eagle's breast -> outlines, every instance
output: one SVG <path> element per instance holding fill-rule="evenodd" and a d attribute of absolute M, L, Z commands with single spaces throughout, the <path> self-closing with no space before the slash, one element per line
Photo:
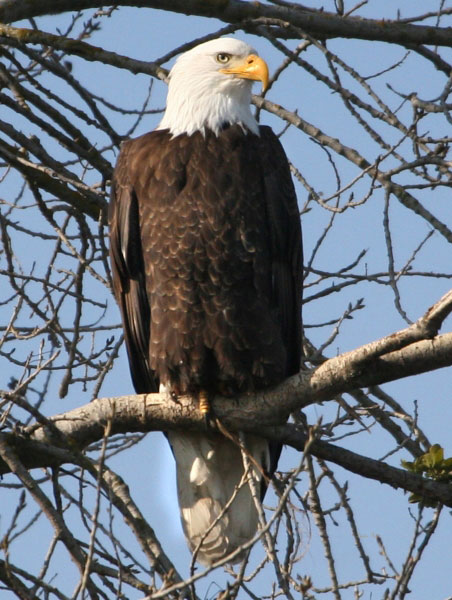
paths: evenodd
<path fill-rule="evenodd" d="M 205 390 L 229 394 L 261 388 L 277 383 L 284 377 L 286 357 L 272 295 L 270 247 L 271 243 L 257 136 L 244 132 L 240 126 L 232 126 L 215 135 L 210 132 L 172 137 L 165 131 L 157 131 L 137 139 L 133 155 L 141 170 L 131 169 L 131 182 L 138 198 L 142 250 L 146 272 L 146 291 L 150 299 L 151 327 L 149 362 L 162 383 L 180 392 Z"/>

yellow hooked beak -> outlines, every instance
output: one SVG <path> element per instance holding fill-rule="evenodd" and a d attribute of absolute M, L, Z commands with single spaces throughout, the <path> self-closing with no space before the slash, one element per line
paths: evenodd
<path fill-rule="evenodd" d="M 221 73 L 234 75 L 240 78 L 253 80 L 262 82 L 262 90 L 265 92 L 268 86 L 269 80 L 269 72 L 267 64 L 262 58 L 254 54 L 251 54 L 246 57 L 244 61 L 231 67 L 220 69 Z"/>

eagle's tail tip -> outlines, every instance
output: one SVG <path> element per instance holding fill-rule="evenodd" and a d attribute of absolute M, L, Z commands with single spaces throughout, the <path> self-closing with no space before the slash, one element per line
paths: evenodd
<path fill-rule="evenodd" d="M 169 432 L 168 437 L 176 460 L 178 493 L 183 529 L 191 550 L 196 553 L 196 560 L 202 564 L 209 565 L 240 548 L 253 537 L 257 529 L 258 519 L 257 510 L 249 482 L 244 475 L 242 455 L 239 447 L 232 441 L 218 434 L 201 434 L 193 432 Z M 267 470 L 268 460 L 268 442 L 255 436 L 246 436 L 246 446 L 256 466 L 250 468 L 259 493 L 263 470 Z M 239 562 L 242 558 L 243 552 L 239 552 L 230 562 Z"/>

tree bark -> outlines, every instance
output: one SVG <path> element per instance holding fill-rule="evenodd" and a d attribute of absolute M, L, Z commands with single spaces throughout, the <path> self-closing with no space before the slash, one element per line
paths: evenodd
<path fill-rule="evenodd" d="M 264 5 L 258 2 L 247 2 L 240 0 L 129 0 L 120 3 L 121 6 L 129 6 L 141 8 L 152 8 L 190 15 L 216 18 L 227 23 L 239 23 L 259 19 L 264 19 L 261 24 L 274 25 L 278 24 L 279 28 L 276 32 L 279 37 L 292 38 L 300 37 L 298 33 L 290 29 L 289 24 L 321 39 L 339 37 L 378 41 L 401 44 L 445 46 L 452 47 L 452 29 L 420 25 L 413 25 L 385 19 L 367 19 L 359 17 L 346 17 L 306 7 L 289 5 L 285 6 Z M 31 3 L 20 0 L 3 0 L 0 5 L 0 22 L 9 23 L 23 19 L 101 7 L 104 3 L 97 0 L 35 0 Z M 244 23 L 243 28 L 251 29 L 260 23 Z"/>
<path fill-rule="evenodd" d="M 340 356 L 328 360 L 312 371 L 302 371 L 272 390 L 236 398 L 216 398 L 213 403 L 213 414 L 227 430 L 255 432 L 303 451 L 308 435 L 294 425 L 284 424 L 289 414 L 318 401 L 332 400 L 339 394 L 361 387 L 368 387 L 452 364 L 452 332 L 430 339 L 410 342 L 439 327 L 451 309 L 452 291 L 446 295 L 417 322 L 409 328 Z M 77 452 L 103 437 L 108 426 L 109 435 L 132 432 L 163 431 L 175 429 L 203 430 L 205 426 L 204 417 L 191 397 L 180 397 L 176 402 L 164 394 L 145 394 L 110 398 L 102 398 L 68 412 L 37 423 L 20 434 L 1 434 L 1 443 L 12 450 L 26 468 L 54 466 L 67 462 L 78 464 Z M 452 507 L 452 492 L 448 485 L 425 479 L 419 476 L 315 439 L 309 448 L 312 454 L 333 462 L 357 474 L 434 499 Z M 0 475 L 10 472 L 10 466 L 0 459 Z"/>

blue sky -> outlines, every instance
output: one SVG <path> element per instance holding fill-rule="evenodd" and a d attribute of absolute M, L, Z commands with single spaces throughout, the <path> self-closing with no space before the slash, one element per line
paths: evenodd
<path fill-rule="evenodd" d="M 182 574 L 187 574 L 189 558 L 179 523 L 173 459 L 162 434 L 150 434 L 136 447 L 110 460 L 110 466 L 124 476 L 145 516 L 164 542 L 165 548 Z M 223 24 L 211 20 L 151 10 L 124 8 L 106 20 L 102 32 L 93 38 L 94 44 L 137 59 L 153 61 L 180 44 L 219 29 Z M 363 284 L 307 304 L 304 313 L 306 324 L 319 323 L 341 315 L 349 303 L 363 296 L 366 307 L 344 323 L 339 336 L 326 351 L 329 356 L 354 348 L 407 326 L 394 307 L 394 297 L 388 286 Z M 349 482 L 348 496 L 359 518 L 358 527 L 367 552 L 375 556 L 378 552 L 376 535 L 382 535 L 394 563 L 399 563 L 410 544 L 413 518 L 408 509 L 407 496 L 373 481 L 365 481 L 338 469 L 338 479 Z M 374 160 L 381 151 L 365 132 L 349 117 L 340 100 L 305 71 L 292 67 L 272 89 L 268 98 L 291 110 L 297 109 L 303 118 L 362 153 L 369 160 Z M 364 248 L 368 252 L 356 272 L 383 272 L 387 266 L 383 224 L 384 192 L 376 190 L 366 205 L 337 216 L 336 223 L 315 261 L 316 269 L 333 270 L 353 261 Z M 418 401 L 419 420 L 432 442 L 444 445 L 447 456 L 452 454 L 450 439 L 451 407 L 450 370 L 444 370 L 389 384 L 385 388 L 408 410 Z M 452 533 L 449 511 L 442 512 L 439 530 L 411 584 L 412 600 L 441 600 L 451 595 L 450 562 L 450 541 Z M 73 74 L 82 77 L 88 89 L 130 109 L 140 107 L 147 93 L 150 78 L 74 59 Z M 379 80 L 368 80 L 393 108 L 401 102 L 386 87 L 387 82 L 404 95 L 416 90 L 423 99 L 437 98 L 445 84 L 445 77 L 436 71 L 424 60 L 412 54 L 401 65 Z M 321 148 L 299 132 L 289 131 L 282 138 L 287 154 L 317 190 L 327 196 L 336 189 L 335 174 Z M 406 50 L 382 43 L 335 40 L 328 45 L 365 77 L 375 74 L 404 56 Z M 391 228 L 394 238 L 396 265 L 402 266 L 430 229 L 428 225 L 393 199 L 390 206 Z M 405 278 L 400 284 L 404 308 L 414 321 L 450 287 L 450 279 Z M 350 542 L 345 519 L 328 522 L 342 581 L 362 578 L 356 559 L 356 550 Z M 328 584 L 321 546 L 311 518 L 302 526 L 307 535 L 303 545 L 305 555 L 298 568 L 300 575 L 310 574 L 320 588 Z M 440 235 L 435 233 L 415 261 L 416 270 L 450 272 L 450 250 Z M 308 258 L 332 214 L 314 203 L 303 219 L 305 253 Z M 337 442 L 367 456 L 379 458 L 391 447 L 385 434 L 365 433 Z M 102 390 L 102 396 L 117 396 L 133 392 L 123 351 Z M 435 192 L 413 193 L 436 215 L 450 225 L 449 193 L 441 188 Z M 268 41 L 238 32 L 237 37 L 248 40 L 268 62 L 272 72 L 279 63 L 280 57 Z M 90 400 L 77 386 L 66 400 L 50 402 L 45 407 L 46 414 L 63 412 Z M 362 8 L 362 15 L 394 17 L 393 3 L 385 1 Z M 321 416 L 328 421 L 336 409 L 336 404 L 321 405 L 307 409 L 308 420 L 313 423 Z M 64 15 L 38 19 L 37 24 L 43 30 L 63 29 L 71 17 Z M 223 575 L 217 572 L 199 587 L 200 596 L 209 598 L 215 595 L 215 582 L 224 582 Z M 152 90 L 150 108 L 164 107 L 165 85 L 156 81 Z M 105 111 L 120 134 L 128 130 L 133 118 Z M 332 326 L 307 330 L 308 338 L 320 345 L 331 334 Z M 342 186 L 360 171 L 339 158 Z M 325 61 L 318 51 L 311 49 L 302 57 L 325 72 Z M 283 470 L 295 467 L 299 458 L 293 450 L 286 450 L 279 467 Z M 154 128 L 159 120 L 159 115 L 150 115 L 142 121 L 136 135 Z M 49 530 L 36 528 L 36 549 L 48 543 Z M 283 125 L 264 112 L 261 120 L 280 131 Z M 417 1 L 409 4 L 411 15 L 425 10 L 425 3 Z M 398 135 L 381 125 L 381 132 L 393 144 Z M 405 104 L 397 115 L 409 121 L 411 107 Z M 343 84 L 362 94 L 354 82 L 344 73 Z M 438 134 L 436 119 L 427 120 L 430 135 Z M 338 501 L 332 490 L 325 490 L 325 504 Z M 307 191 L 297 184 L 300 207 L 307 198 Z M 368 179 L 355 186 L 357 197 L 367 189 Z M 397 466 L 406 455 L 398 453 L 387 461 Z M 110 301 L 111 321 L 120 320 L 115 307 Z M 263 573 L 260 584 L 265 590 L 270 575 Z M 353 591 L 344 592 L 343 598 L 352 598 Z M 22 248 L 24 260 L 33 258 Z M 301 491 L 307 489 L 302 476 Z M 407 152 L 407 141 L 400 146 Z"/>

